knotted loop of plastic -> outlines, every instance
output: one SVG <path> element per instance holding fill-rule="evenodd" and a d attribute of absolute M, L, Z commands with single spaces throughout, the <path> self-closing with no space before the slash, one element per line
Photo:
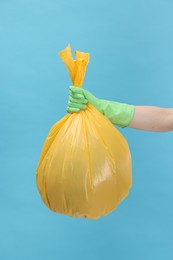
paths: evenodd
<path fill-rule="evenodd" d="M 90 219 L 97 219 L 108 214 L 115 209 L 122 200 L 126 198 L 132 185 L 131 164 L 131 157 L 129 148 L 126 140 L 120 132 L 112 125 L 110 121 L 99 112 L 92 106 L 88 103 L 88 108 L 77 113 L 72 113 L 68 114 L 55 124 L 51 129 L 44 143 L 40 157 L 36 174 L 36 181 L 38 189 L 45 204 L 54 212 L 65 214 L 72 217 L 84 217 Z M 87 65 L 89 61 L 89 53 L 85 53 L 76 51 L 76 60 L 73 60 L 71 53 L 70 45 L 59 53 L 60 56 L 67 68 L 74 86 L 82 87 Z"/>
<path fill-rule="evenodd" d="M 86 70 L 89 60 L 90 56 L 89 53 L 79 52 L 80 51 L 75 51 L 76 59 L 75 61 L 72 56 L 71 51 L 70 45 L 68 45 L 67 48 L 66 48 L 60 52 L 59 53 L 60 56 L 62 60 L 66 66 L 68 70 L 71 80 L 74 86 L 81 87 L 82 87 L 83 81 L 85 76 Z"/>

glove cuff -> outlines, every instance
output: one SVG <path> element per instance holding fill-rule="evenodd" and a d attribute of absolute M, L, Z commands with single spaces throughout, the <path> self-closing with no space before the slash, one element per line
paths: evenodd
<path fill-rule="evenodd" d="M 110 101 L 100 100 L 100 105 L 101 103 L 100 109 L 101 107 L 100 112 L 104 115 L 115 125 L 117 125 L 123 128 L 128 127 L 133 119 L 135 106 L 117 102 Z"/>

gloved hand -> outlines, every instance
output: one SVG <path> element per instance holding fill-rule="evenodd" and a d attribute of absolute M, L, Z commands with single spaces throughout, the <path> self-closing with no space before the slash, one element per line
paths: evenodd
<path fill-rule="evenodd" d="M 78 112 L 82 109 L 87 109 L 87 102 L 88 102 L 92 105 L 101 113 L 105 116 L 115 125 L 117 125 L 123 127 L 123 128 L 128 126 L 131 122 L 133 118 L 134 112 L 134 107 L 135 106 L 122 103 L 110 101 L 99 99 L 94 96 L 88 91 L 84 89 L 78 87 L 72 86 L 70 86 L 70 90 L 69 93 L 70 95 L 67 108 L 67 112 L 71 113 L 72 112 Z"/>

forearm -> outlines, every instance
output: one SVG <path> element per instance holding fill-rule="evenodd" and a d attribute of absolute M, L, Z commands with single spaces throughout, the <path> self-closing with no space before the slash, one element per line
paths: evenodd
<path fill-rule="evenodd" d="M 135 109 L 134 116 L 129 126 L 131 128 L 142 130 L 157 132 L 162 132 L 173 131 L 173 108 L 164 108 L 152 106 L 135 106 Z"/>
<path fill-rule="evenodd" d="M 173 108 L 164 108 L 153 106 L 135 106 L 117 102 L 99 99 L 94 96 L 88 91 L 84 90 L 84 89 L 72 86 L 70 88 L 70 98 L 69 98 L 67 110 L 69 113 L 78 112 L 82 109 L 87 109 L 86 103 L 90 103 L 93 106 L 106 117 L 110 120 L 112 124 L 122 127 L 129 127 L 138 129 L 143 130 L 157 132 L 162 132 L 173 131 Z"/>

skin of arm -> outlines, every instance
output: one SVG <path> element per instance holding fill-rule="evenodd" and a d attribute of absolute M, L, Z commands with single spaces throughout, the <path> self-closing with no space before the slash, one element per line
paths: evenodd
<path fill-rule="evenodd" d="M 132 120 L 129 126 L 131 128 L 133 128 L 141 130 L 157 132 L 164 132 L 173 131 L 173 108 L 164 108 L 153 106 L 135 106 L 134 115 Z"/>

